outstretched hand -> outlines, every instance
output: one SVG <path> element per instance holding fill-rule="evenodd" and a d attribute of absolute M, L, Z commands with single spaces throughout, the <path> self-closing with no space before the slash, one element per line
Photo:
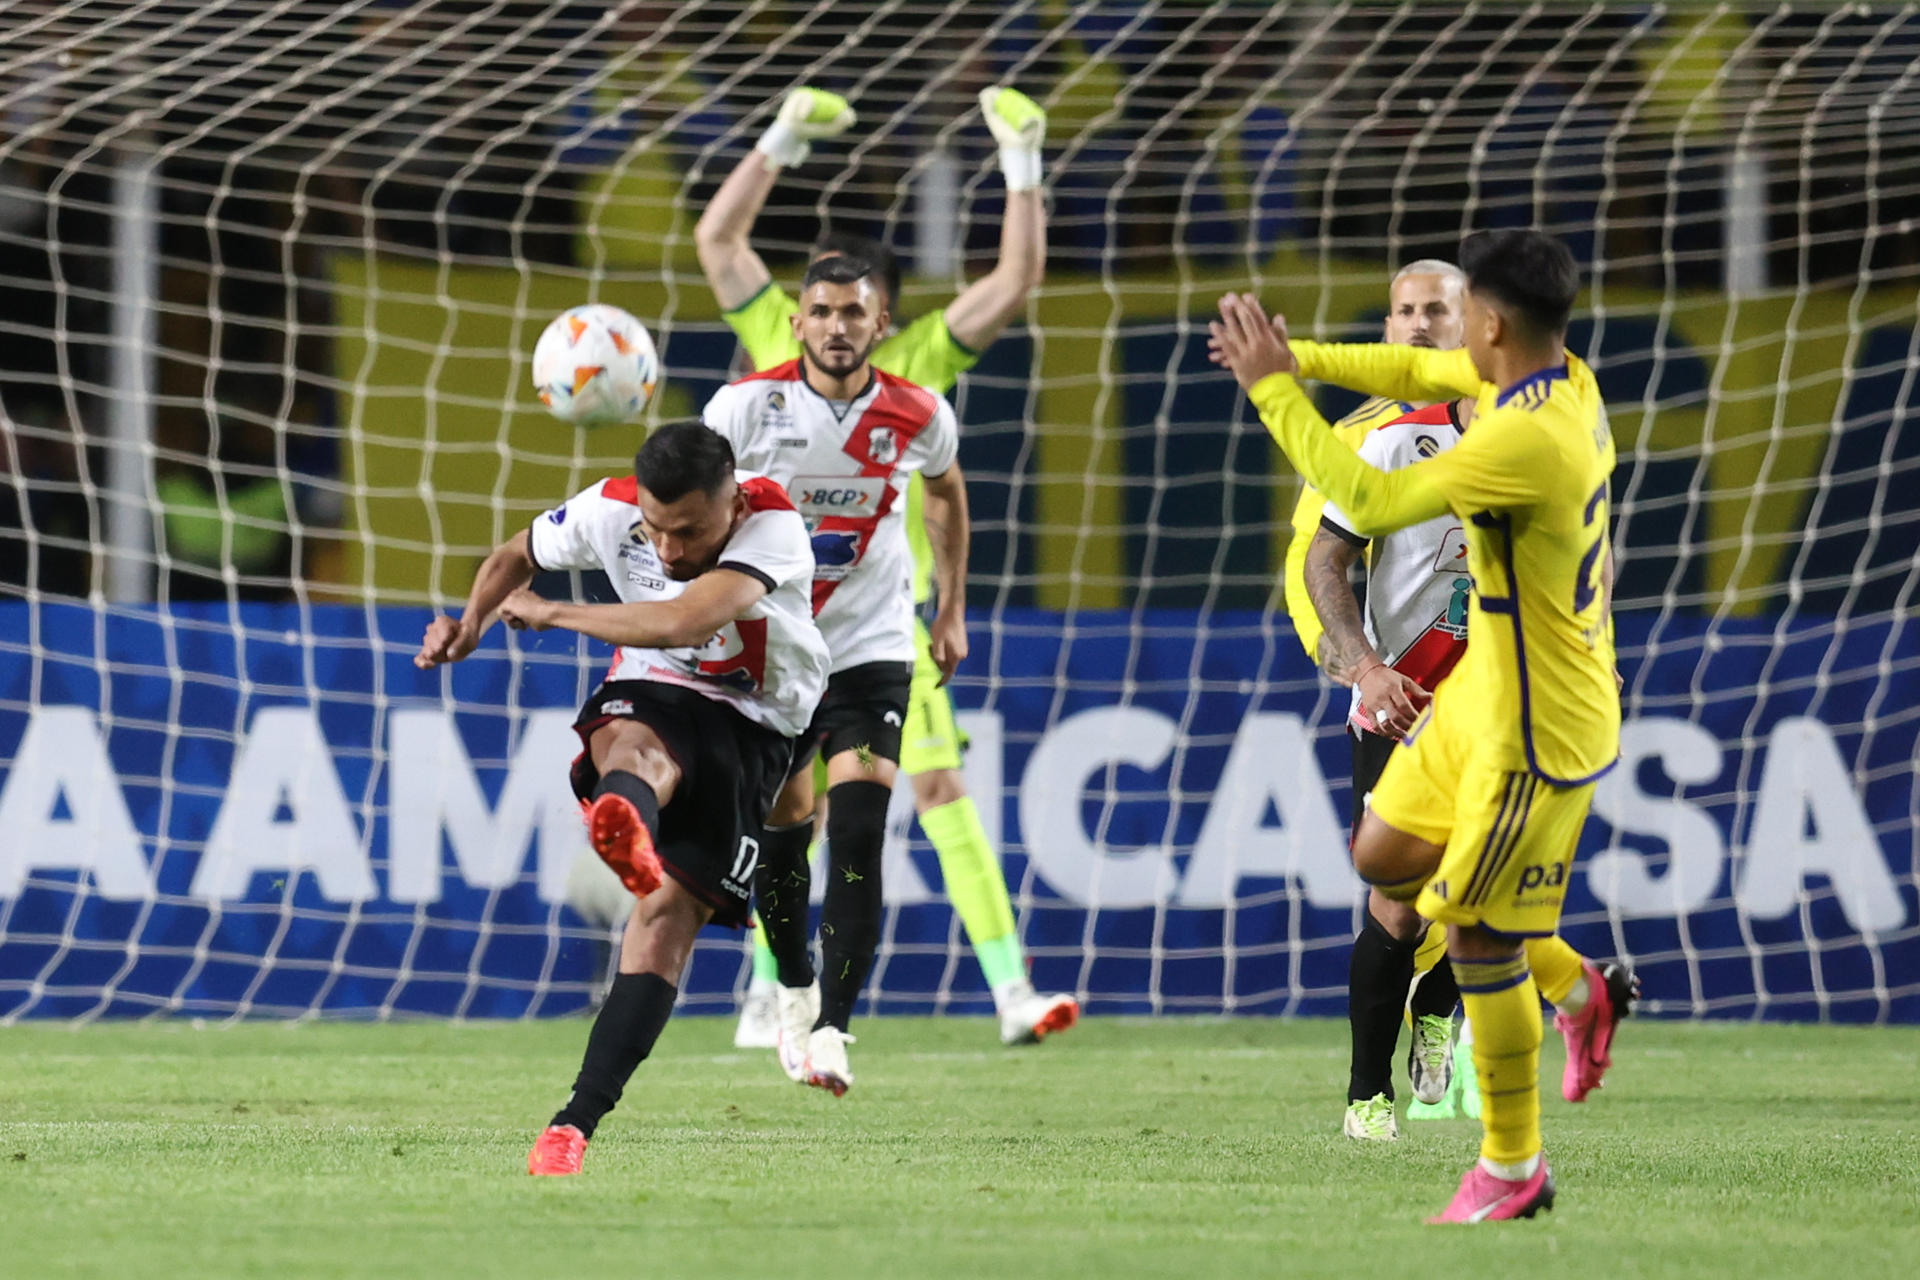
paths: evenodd
<path fill-rule="evenodd" d="M 1225 294 L 1220 300 L 1221 320 L 1209 323 L 1209 358 L 1233 373 L 1244 391 L 1273 373 L 1293 373 L 1299 367 L 1288 342 L 1284 317 L 1276 314 L 1270 321 L 1254 294 Z"/>

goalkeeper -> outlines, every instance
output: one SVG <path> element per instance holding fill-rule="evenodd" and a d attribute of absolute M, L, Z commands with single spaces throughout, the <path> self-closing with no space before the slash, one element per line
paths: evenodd
<path fill-rule="evenodd" d="M 919 820 L 937 852 L 948 894 L 967 931 L 993 996 L 1004 1044 L 1030 1043 L 1074 1025 L 1079 1008 L 1072 996 L 1038 994 L 1031 985 L 1000 863 L 961 773 L 962 737 L 929 649 L 928 630 L 921 624 L 900 767 L 911 776 Z M 1007 192 L 999 261 L 941 310 L 921 317 L 884 339 L 871 358 L 875 367 L 944 395 L 1023 308 L 1044 274 L 1046 228 L 1041 183 L 1045 112 L 1016 89 L 997 85 L 979 94 L 984 117 L 996 140 Z M 839 136 L 852 126 L 856 115 L 844 97 L 805 86 L 787 94 L 772 125 L 718 189 L 695 229 L 700 264 L 729 324 L 756 368 L 766 369 L 801 354 L 790 320 L 797 307 L 750 244 L 751 231 L 782 170 L 804 162 L 814 141 Z M 773 958 L 756 930 L 754 976 L 735 1043 L 743 1047 L 771 1047 L 775 1031 Z M 914 559 L 915 600 L 922 603 L 931 595 L 933 544 L 924 525 L 921 479 L 915 475 L 908 490 L 907 532 Z M 901 274 L 890 251 L 861 237 L 839 235 L 816 247 L 815 258 L 848 252 L 876 264 L 885 281 L 888 308 L 897 302 Z"/>

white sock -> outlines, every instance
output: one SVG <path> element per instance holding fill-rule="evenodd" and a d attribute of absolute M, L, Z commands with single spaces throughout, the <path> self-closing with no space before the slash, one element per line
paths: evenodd
<path fill-rule="evenodd" d="M 1030 994 L 1033 989 L 1030 981 L 1023 978 L 1000 983 L 992 988 L 992 996 L 997 1012 L 1002 1012 L 1012 1003 Z"/>
<path fill-rule="evenodd" d="M 1570 990 L 1564 1001 L 1555 1006 L 1557 1011 L 1569 1017 L 1576 1017 L 1582 1012 L 1589 1002 L 1591 994 L 1587 978 L 1584 970 Z"/>
<path fill-rule="evenodd" d="M 1541 1158 L 1539 1152 L 1523 1161 L 1507 1164 L 1491 1160 L 1483 1156 L 1479 1160 L 1479 1164 L 1482 1169 L 1496 1177 L 1509 1181 L 1524 1181 L 1533 1177 L 1538 1169 Z"/>

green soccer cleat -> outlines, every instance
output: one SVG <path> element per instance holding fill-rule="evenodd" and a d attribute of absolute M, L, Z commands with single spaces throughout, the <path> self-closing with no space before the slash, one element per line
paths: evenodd
<path fill-rule="evenodd" d="M 1397 1140 L 1398 1134 L 1393 1102 L 1383 1094 L 1377 1094 L 1370 1098 L 1349 1103 L 1345 1116 L 1343 1130 L 1347 1137 L 1356 1140 L 1382 1142 Z"/>
<path fill-rule="evenodd" d="M 1408 1060 L 1408 1071 L 1415 1102 L 1437 1104 L 1443 1101 L 1451 1082 L 1455 1024 L 1451 1015 L 1429 1014 L 1414 1018 Z"/>

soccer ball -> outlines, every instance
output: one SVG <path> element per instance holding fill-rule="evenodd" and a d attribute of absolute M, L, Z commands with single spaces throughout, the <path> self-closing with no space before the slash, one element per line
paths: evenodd
<path fill-rule="evenodd" d="M 549 323 L 533 350 L 532 375 L 539 398 L 556 418 L 585 428 L 630 421 L 644 408 L 659 382 L 659 362 L 653 341 L 643 324 L 621 308 L 603 304 L 589 304 L 569 309 Z"/>

